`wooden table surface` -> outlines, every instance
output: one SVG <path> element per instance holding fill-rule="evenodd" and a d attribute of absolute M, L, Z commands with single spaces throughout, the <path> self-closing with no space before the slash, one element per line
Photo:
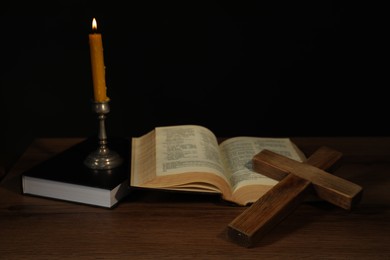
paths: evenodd
<path fill-rule="evenodd" d="M 342 137 L 326 138 L 317 137 L 313 138 L 291 138 L 308 156 L 323 144 L 344 153 L 342 164 L 334 174 L 361 185 L 364 190 L 362 200 L 354 210 L 347 211 L 322 201 L 308 202 L 301 205 L 288 217 L 277 226 L 253 248 L 245 248 L 233 243 L 226 238 L 226 226 L 246 208 L 233 206 L 220 200 L 218 196 L 212 195 L 149 191 L 134 191 L 114 209 L 108 209 L 30 196 L 22 195 L 20 174 L 25 170 L 82 140 L 82 138 L 51 138 L 35 140 L 16 164 L 2 180 L 0 188 L 0 259 L 53 259 L 97 259 L 158 259 L 162 258 L 179 259 L 197 258 L 202 259 L 390 259 L 390 137 Z"/>

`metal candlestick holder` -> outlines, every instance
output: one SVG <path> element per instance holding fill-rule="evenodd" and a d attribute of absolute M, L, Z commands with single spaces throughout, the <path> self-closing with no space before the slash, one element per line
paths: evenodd
<path fill-rule="evenodd" d="M 97 150 L 89 154 L 85 160 L 84 163 L 87 167 L 96 170 L 106 170 L 114 168 L 120 166 L 124 160 L 116 152 L 109 149 L 107 145 L 107 138 L 105 126 L 105 122 L 106 116 L 110 111 L 108 101 L 103 102 L 94 102 L 93 107 L 94 112 L 98 114 L 99 123 L 98 142 L 99 146 Z"/>

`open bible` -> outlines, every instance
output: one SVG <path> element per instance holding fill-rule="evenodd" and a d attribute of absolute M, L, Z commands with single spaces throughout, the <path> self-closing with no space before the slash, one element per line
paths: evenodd
<path fill-rule="evenodd" d="M 246 136 L 229 138 L 220 143 L 212 131 L 202 126 L 194 125 L 179 125 L 173 126 L 158 127 L 143 136 L 132 138 L 132 149 L 130 187 L 137 187 L 173 190 L 220 193 L 223 199 L 241 205 L 246 205 L 257 200 L 278 182 L 256 172 L 252 171 L 252 157 L 263 149 L 267 149 L 301 162 L 307 159 L 301 150 L 288 138 L 252 137 Z"/>

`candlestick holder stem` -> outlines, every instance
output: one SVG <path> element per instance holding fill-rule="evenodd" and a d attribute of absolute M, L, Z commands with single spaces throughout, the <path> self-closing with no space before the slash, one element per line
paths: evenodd
<path fill-rule="evenodd" d="M 96 170 L 105 170 L 114 168 L 120 166 L 124 160 L 116 152 L 109 149 L 108 144 L 105 123 L 106 116 L 110 111 L 108 101 L 104 102 L 96 102 L 92 105 L 94 110 L 98 115 L 99 124 L 98 135 L 98 144 L 99 146 L 97 150 L 89 154 L 85 160 L 84 163 L 87 167 Z"/>

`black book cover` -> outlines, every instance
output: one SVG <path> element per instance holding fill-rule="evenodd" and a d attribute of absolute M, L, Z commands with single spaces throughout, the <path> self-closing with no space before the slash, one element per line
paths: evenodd
<path fill-rule="evenodd" d="M 98 140 L 95 138 L 88 138 L 53 157 L 24 172 L 22 176 L 32 177 L 38 179 L 53 181 L 65 184 L 73 184 L 81 186 L 101 189 L 111 191 L 119 185 L 126 181 L 128 187 L 130 172 L 130 140 L 123 138 L 114 138 L 108 139 L 108 148 L 118 153 L 122 157 L 123 162 L 119 167 L 108 170 L 94 170 L 90 169 L 84 165 L 84 161 L 89 154 L 98 148 Z M 81 197 L 79 202 L 84 202 Z M 26 187 L 22 187 L 24 193 Z M 23 185 L 26 184 L 22 181 Z"/>

